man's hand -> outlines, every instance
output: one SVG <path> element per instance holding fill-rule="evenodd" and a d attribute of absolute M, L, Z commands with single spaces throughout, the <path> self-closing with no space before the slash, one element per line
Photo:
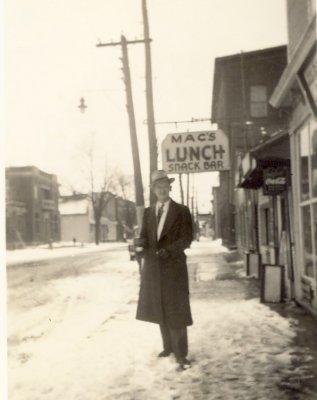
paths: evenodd
<path fill-rule="evenodd" d="M 134 238 L 133 243 L 134 243 L 135 251 L 138 253 L 142 253 L 144 250 L 145 241 L 141 238 Z"/>
<path fill-rule="evenodd" d="M 157 254 L 159 258 L 164 259 L 168 258 L 168 253 L 165 249 L 161 249 L 157 251 L 156 254 Z"/>

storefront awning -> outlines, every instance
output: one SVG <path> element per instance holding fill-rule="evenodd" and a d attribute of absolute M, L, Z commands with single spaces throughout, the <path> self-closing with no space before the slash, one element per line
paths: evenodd
<path fill-rule="evenodd" d="M 289 171 L 290 164 L 290 160 L 286 159 L 277 158 L 261 159 L 255 160 L 249 153 L 244 157 L 251 158 L 255 161 L 255 166 L 248 171 L 246 175 L 241 174 L 239 182 L 237 185 L 238 188 L 251 189 L 258 189 L 265 186 L 265 171 L 269 170 L 273 171 L 277 171 L 281 170 Z M 289 183 L 288 178 L 288 173 L 285 173 L 285 183 Z M 280 175 L 278 178 L 281 179 Z"/>
<path fill-rule="evenodd" d="M 289 179 L 290 158 L 289 141 L 289 136 L 287 131 L 280 131 L 262 143 L 261 143 L 249 151 L 242 159 L 239 166 L 236 179 L 236 187 L 246 189 L 257 189 L 266 185 L 265 180 L 281 182 L 285 177 L 285 183 L 290 184 Z M 268 171 L 271 175 L 271 178 L 268 177 Z M 284 173 L 284 178 L 281 178 Z"/>
<path fill-rule="evenodd" d="M 236 186 L 240 188 L 246 188 L 246 189 L 259 187 L 262 185 L 261 172 L 257 167 L 257 162 L 256 160 L 249 151 L 242 159 L 239 167 L 237 181 Z"/>

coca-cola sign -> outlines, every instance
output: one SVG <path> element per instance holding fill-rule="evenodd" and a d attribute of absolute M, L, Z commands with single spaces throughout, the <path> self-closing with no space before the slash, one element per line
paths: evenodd
<path fill-rule="evenodd" d="M 279 194 L 283 192 L 287 189 L 287 182 L 288 184 L 287 174 L 288 168 L 284 165 L 273 166 L 268 166 L 263 169 L 263 195 L 275 195 Z"/>

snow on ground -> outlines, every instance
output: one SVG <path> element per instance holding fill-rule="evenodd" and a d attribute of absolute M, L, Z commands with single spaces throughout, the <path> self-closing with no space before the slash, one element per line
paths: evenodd
<path fill-rule="evenodd" d="M 43 282 L 26 282 L 23 289 L 17 284 L 9 289 L 9 331 L 9 374 L 10 400 L 105 400 L 109 399 L 134 400 L 202 400 L 277 400 L 312 399 L 317 398 L 301 387 L 295 394 L 286 386 L 310 378 L 310 348 L 294 346 L 294 339 L 297 333 L 297 322 L 291 318 L 285 318 L 259 301 L 249 289 L 250 280 L 232 279 L 232 271 L 221 254 L 228 252 L 218 243 L 201 242 L 195 244 L 188 254 L 191 288 L 191 300 L 194 324 L 189 330 L 189 357 L 194 363 L 189 371 L 177 372 L 174 358 L 159 359 L 155 356 L 162 349 L 158 325 L 135 321 L 135 315 L 139 281 L 136 263 L 128 262 L 126 252 L 117 252 L 117 257 L 107 261 L 101 259 L 82 274 Z M 293 368 L 294 357 L 298 357 L 299 367 Z"/>
<path fill-rule="evenodd" d="M 61 243 L 53 243 L 53 247 L 54 248 L 50 249 L 48 244 L 44 245 L 40 245 L 35 247 L 29 247 L 24 249 L 8 250 L 6 252 L 6 264 L 8 265 L 24 263 L 68 256 L 72 256 L 111 249 L 123 247 L 127 247 L 127 243 L 116 242 L 100 243 L 98 246 L 93 243 L 86 243 L 82 245 L 77 243 L 75 247 L 72 242 L 63 242 Z"/>

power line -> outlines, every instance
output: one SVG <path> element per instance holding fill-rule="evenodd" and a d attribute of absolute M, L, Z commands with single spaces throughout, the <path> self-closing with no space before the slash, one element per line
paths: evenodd
<path fill-rule="evenodd" d="M 155 122 L 155 125 L 172 124 L 176 126 L 176 128 L 178 124 L 190 123 L 194 123 L 201 122 L 210 121 L 212 124 L 213 122 L 211 118 L 193 118 L 190 120 L 170 121 L 165 121 Z M 149 121 L 145 120 L 144 119 L 143 124 L 147 125 Z"/>
<path fill-rule="evenodd" d="M 122 45 L 122 41 L 118 42 L 114 42 L 102 43 L 100 42 L 95 46 L 100 47 L 105 47 L 116 46 L 120 46 Z M 144 43 L 147 41 L 152 41 L 152 39 L 148 38 L 150 39 L 143 39 L 137 40 L 139 39 L 131 40 L 126 40 L 126 44 L 133 44 Z"/>

